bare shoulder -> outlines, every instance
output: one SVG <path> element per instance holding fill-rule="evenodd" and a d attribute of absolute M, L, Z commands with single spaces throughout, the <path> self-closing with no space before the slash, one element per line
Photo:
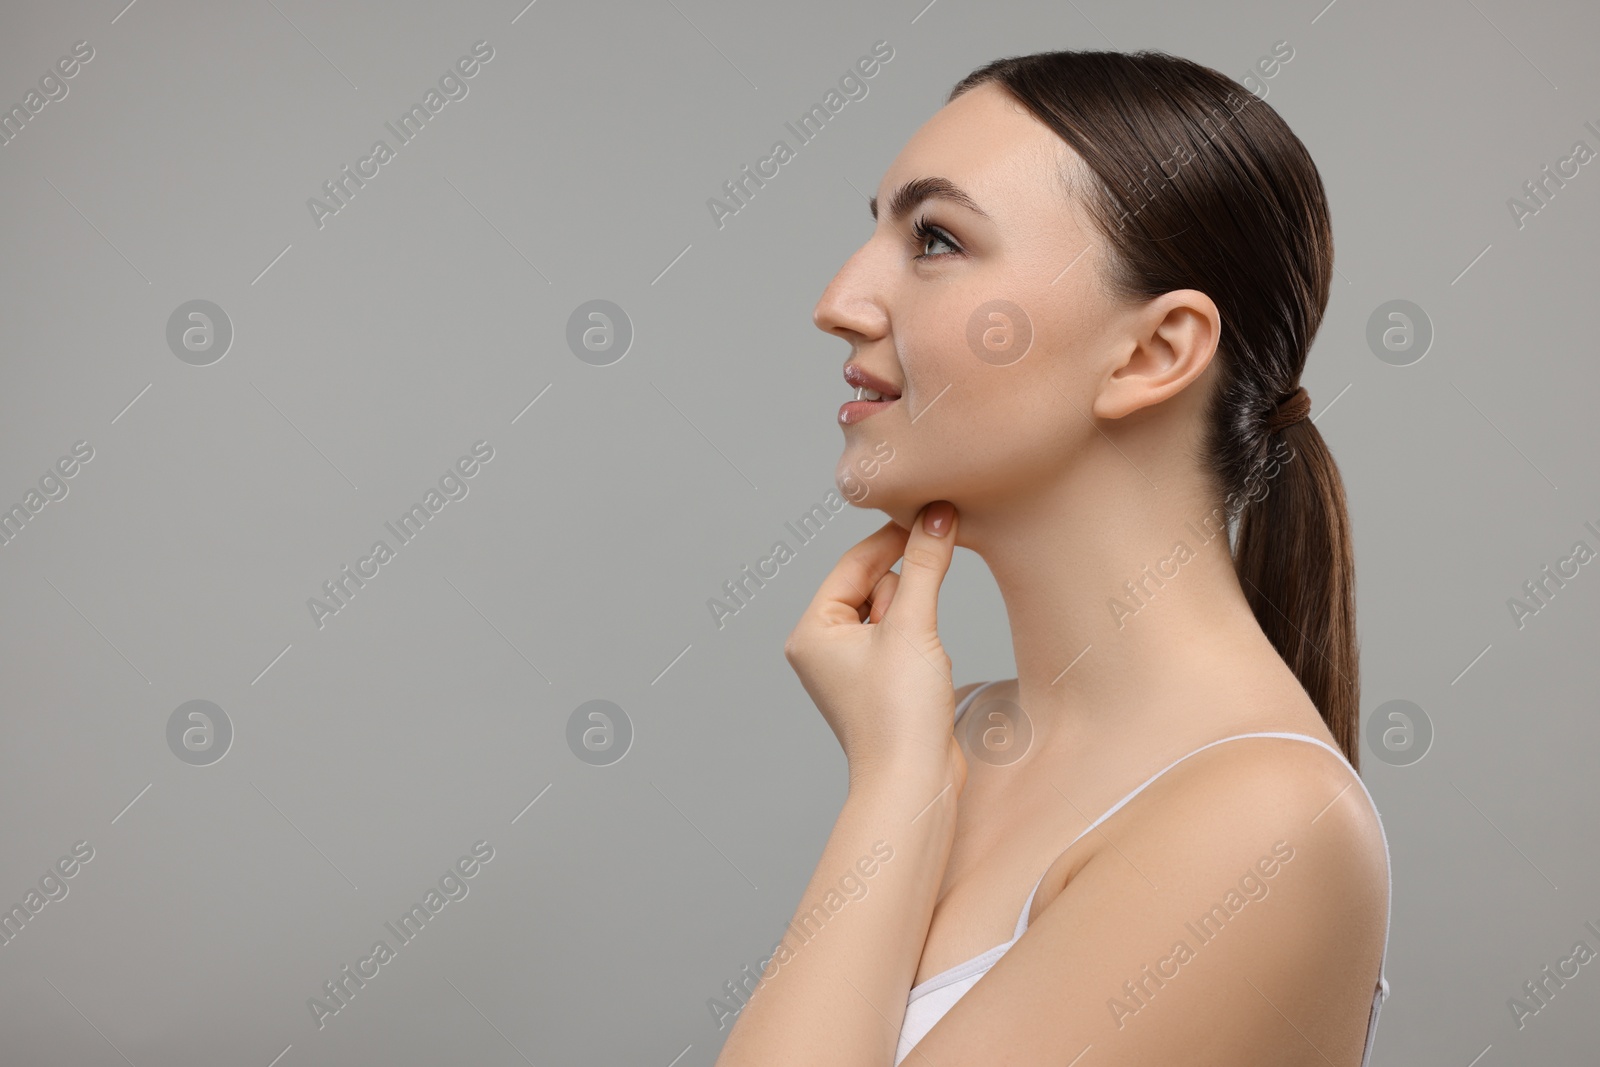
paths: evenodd
<path fill-rule="evenodd" d="M 1379 818 L 1358 775 L 1343 757 L 1325 747 L 1298 738 L 1245 737 L 1218 744 L 1174 769 L 1174 787 L 1196 803 L 1209 803 L 1213 814 L 1218 811 L 1253 811 L 1262 824 L 1350 850 L 1347 861 L 1363 861 L 1360 872 L 1386 881 L 1385 847 Z M 1186 805 L 1178 804 L 1167 809 L 1175 819 L 1184 819 Z M 1188 806 L 1187 815 L 1204 814 Z"/>
<path fill-rule="evenodd" d="M 1131 888 L 1142 871 L 1155 880 L 1159 898 L 1186 902 L 1190 915 L 1210 914 L 1223 926 L 1239 911 L 1255 911 L 1247 926 L 1254 932 L 1237 939 L 1230 963 L 1276 984 L 1279 995 L 1309 1015 L 1319 1003 L 1339 1016 L 1335 1004 L 1343 1000 L 1348 1019 L 1364 1022 L 1381 966 L 1387 930 L 1391 875 L 1387 847 L 1379 816 L 1352 767 L 1333 751 L 1297 738 L 1243 737 L 1216 744 L 1182 761 L 1150 789 L 1146 805 L 1117 830 L 1105 824 L 1115 848 L 1102 848 L 1079 876 L 1098 863 L 1097 878 L 1077 888 L 1105 893 Z M 1334 1046 L 1365 1032 L 1357 1025 L 1341 1034 L 1326 1029 L 1322 1035 Z"/>
<path fill-rule="evenodd" d="M 1025 934 L 917 1046 L 934 1062 L 963 1062 L 1004 1046 L 1011 1062 L 1066 1061 L 1093 1045 L 1096 1062 L 1109 1067 L 1171 1062 L 1220 1067 L 1353 1067 L 1361 1061 L 1385 935 L 1388 876 L 1381 826 L 1349 764 L 1322 746 L 1291 738 L 1249 737 L 1211 746 L 1180 762 L 1084 838 L 1091 851 L 1061 887 L 1039 901 Z M 1054 1008 L 1039 1012 L 1042 997 Z"/>
<path fill-rule="evenodd" d="M 1148 802 L 1124 830 L 1134 847 L 1241 855 L 1258 845 L 1277 845 L 1283 852 L 1292 851 L 1314 892 L 1306 894 L 1306 907 L 1312 911 L 1337 908 L 1353 899 L 1386 905 L 1390 875 L 1384 836 L 1378 815 L 1356 774 L 1344 759 L 1323 747 L 1297 738 L 1243 737 L 1212 746 L 1182 761 L 1154 785 Z"/>

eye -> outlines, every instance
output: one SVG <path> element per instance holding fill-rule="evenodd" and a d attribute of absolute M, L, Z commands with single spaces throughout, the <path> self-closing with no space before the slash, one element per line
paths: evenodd
<path fill-rule="evenodd" d="M 954 254 L 960 254 L 961 250 L 955 242 L 942 228 L 928 223 L 923 216 L 919 216 L 913 221 L 912 230 L 919 246 L 925 247 L 931 239 L 949 245 Z M 923 253 L 912 257 L 916 260 L 923 260 L 951 254 L 947 253 L 931 254 Z"/>

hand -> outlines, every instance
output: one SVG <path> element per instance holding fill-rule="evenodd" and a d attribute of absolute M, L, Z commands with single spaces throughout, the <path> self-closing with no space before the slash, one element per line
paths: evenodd
<path fill-rule="evenodd" d="M 784 654 L 840 742 L 850 764 L 852 784 L 863 774 L 924 768 L 955 781 L 958 792 L 966 777 L 965 758 L 952 733 L 955 705 L 951 662 L 938 637 L 936 614 L 938 592 L 953 555 L 956 518 L 952 504 L 937 500 L 920 511 L 909 532 L 891 521 L 847 551 L 825 581 L 785 643 Z M 938 520 L 942 536 L 927 530 L 929 515 Z M 890 569 L 902 556 L 905 560 L 899 575 Z"/>

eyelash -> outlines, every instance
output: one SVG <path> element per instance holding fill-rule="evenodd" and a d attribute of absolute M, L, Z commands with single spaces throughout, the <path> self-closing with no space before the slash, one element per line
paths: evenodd
<path fill-rule="evenodd" d="M 946 231 L 939 227 L 926 222 L 925 217 L 918 216 L 913 223 L 912 230 L 919 247 L 925 246 L 930 239 L 935 238 L 947 244 L 956 251 L 935 255 L 923 253 L 911 257 L 916 260 L 924 260 L 949 255 L 960 254 L 960 247 Z"/>

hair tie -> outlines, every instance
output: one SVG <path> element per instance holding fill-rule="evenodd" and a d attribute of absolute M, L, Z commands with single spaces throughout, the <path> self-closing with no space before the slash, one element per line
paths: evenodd
<path fill-rule="evenodd" d="M 1309 395 L 1303 386 L 1297 386 L 1295 390 L 1280 399 L 1267 420 L 1265 429 L 1267 434 L 1273 434 L 1307 417 L 1311 406 Z"/>

